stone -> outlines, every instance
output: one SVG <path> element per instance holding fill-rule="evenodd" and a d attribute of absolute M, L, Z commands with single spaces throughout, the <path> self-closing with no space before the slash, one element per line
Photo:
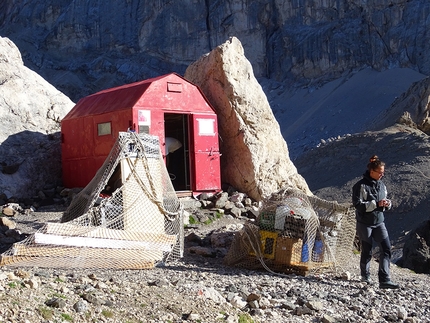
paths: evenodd
<path fill-rule="evenodd" d="M 50 307 L 57 308 L 64 308 L 66 305 L 66 303 L 64 299 L 53 297 L 55 298 L 48 299 L 50 300 L 45 301 L 45 304 Z"/>
<path fill-rule="evenodd" d="M 321 320 L 322 323 L 335 323 L 339 321 L 337 320 L 333 317 L 329 315 L 325 314 L 324 314 Z"/>
<path fill-rule="evenodd" d="M 73 305 L 73 309 L 78 313 L 84 313 L 86 312 L 88 308 L 88 304 L 87 302 L 83 300 L 80 300 Z"/>
<path fill-rule="evenodd" d="M 209 287 L 203 289 L 203 295 L 205 298 L 210 300 L 217 304 L 221 304 L 226 303 L 226 299 L 215 289 L 211 287 Z"/>
<path fill-rule="evenodd" d="M 22 278 L 28 278 L 30 277 L 30 273 L 27 271 L 20 269 L 16 269 L 18 270 L 14 271 L 14 275 L 17 277 Z"/>
<path fill-rule="evenodd" d="M 0 122 L 2 126 L 0 133 L 0 191 L 8 196 L 31 197 L 49 183 L 56 183 L 61 182 L 60 121 L 74 105 L 72 101 L 39 75 L 25 66 L 20 52 L 14 43 L 8 38 L 0 37 L 0 85 L 2 101 L 0 105 Z"/>
<path fill-rule="evenodd" d="M 202 256 L 207 257 L 213 257 L 215 256 L 215 252 L 212 248 L 208 248 L 199 246 L 193 246 L 189 248 L 188 247 L 188 252 Z"/>
<path fill-rule="evenodd" d="M 405 238 L 404 242 L 402 258 L 396 263 L 403 267 L 411 269 L 417 273 L 421 273 L 428 274 L 430 273 L 430 220 L 429 220 L 422 223 L 417 227 L 410 232 Z"/>
<path fill-rule="evenodd" d="M 244 308 L 247 304 L 248 303 L 239 296 L 237 295 L 233 297 L 233 298 L 230 302 L 234 307 L 239 308 Z"/>
<path fill-rule="evenodd" d="M 295 308 L 294 313 L 299 316 L 304 315 L 312 315 L 313 313 L 311 309 L 310 309 L 306 306 L 299 306 Z"/>
<path fill-rule="evenodd" d="M 188 316 L 187 320 L 193 321 L 197 321 L 200 320 L 200 315 L 197 313 L 190 313 Z"/>
<path fill-rule="evenodd" d="M 344 280 L 349 280 L 347 281 L 351 280 L 351 273 L 347 271 L 341 273 L 341 278 Z"/>
<path fill-rule="evenodd" d="M 219 133 L 222 139 L 220 145 L 223 182 L 228 182 L 238 190 L 257 201 L 264 199 L 280 189 L 286 187 L 293 187 L 312 195 L 305 181 L 297 172 L 296 168 L 289 158 L 288 147 L 281 134 L 279 125 L 274 116 L 267 98 L 255 77 L 250 63 L 245 56 L 244 50 L 238 38 L 231 37 L 228 41 L 217 47 L 208 54 L 203 56 L 188 67 L 185 73 L 185 78 L 198 85 L 214 107 L 218 116 Z"/>
<path fill-rule="evenodd" d="M 2 211 L 3 214 L 9 217 L 13 217 L 17 213 L 13 208 L 9 207 L 4 207 Z"/>
<path fill-rule="evenodd" d="M 9 229 L 15 229 L 16 227 L 16 222 L 6 217 L 0 217 L 0 225 L 3 226 L 7 227 Z"/>
<path fill-rule="evenodd" d="M 228 201 L 228 193 L 226 192 L 222 192 L 216 199 L 215 204 L 215 208 L 224 208 L 224 207 Z"/>
<path fill-rule="evenodd" d="M 233 206 L 229 211 L 229 213 L 235 217 L 235 218 L 239 218 L 242 214 L 242 210 L 239 208 L 235 206 Z"/>
<path fill-rule="evenodd" d="M 230 232 L 215 232 L 210 235 L 211 246 L 214 248 L 218 248 L 229 247 L 233 241 L 234 237 Z"/>
<path fill-rule="evenodd" d="M 261 295 L 255 294 L 256 293 L 252 293 L 248 295 L 246 301 L 248 302 L 255 301 L 259 301 L 261 299 Z"/>
<path fill-rule="evenodd" d="M 321 301 L 309 300 L 311 301 L 306 302 L 306 306 L 312 310 L 319 311 L 323 310 L 324 306 L 322 302 Z"/>
<path fill-rule="evenodd" d="M 24 284 L 30 288 L 33 289 L 37 289 L 39 286 L 39 280 L 34 278 L 32 279 L 31 279 L 24 281 Z"/>
<path fill-rule="evenodd" d="M 403 307 L 399 307 L 397 310 L 397 317 L 400 319 L 405 320 L 408 316 L 407 310 Z"/>

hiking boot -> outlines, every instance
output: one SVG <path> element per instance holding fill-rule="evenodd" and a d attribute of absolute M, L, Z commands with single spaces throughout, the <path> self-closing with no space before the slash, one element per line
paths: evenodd
<path fill-rule="evenodd" d="M 397 284 L 391 281 L 386 281 L 388 282 L 380 282 L 379 288 L 380 287 L 382 289 L 398 289 L 400 286 Z"/>
<path fill-rule="evenodd" d="M 367 284 L 371 284 L 372 282 L 371 278 L 368 276 L 362 276 L 361 278 L 361 282 L 363 282 Z"/>

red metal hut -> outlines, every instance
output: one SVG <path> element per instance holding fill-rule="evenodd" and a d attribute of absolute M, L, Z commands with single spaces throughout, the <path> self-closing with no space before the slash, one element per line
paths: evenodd
<path fill-rule="evenodd" d="M 199 88 L 176 73 L 166 75 L 101 91 L 81 99 L 61 122 L 63 183 L 65 187 L 83 187 L 88 184 L 105 160 L 117 138 L 119 132 L 132 129 L 140 133 L 146 133 L 158 136 L 163 155 L 167 156 L 166 138 L 174 143 L 180 142 L 173 153 L 169 153 L 167 167 L 176 191 L 188 191 L 194 193 L 219 191 L 221 186 L 217 115 Z"/>

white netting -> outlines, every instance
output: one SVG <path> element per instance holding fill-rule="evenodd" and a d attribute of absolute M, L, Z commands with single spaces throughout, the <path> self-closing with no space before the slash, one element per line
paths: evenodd
<path fill-rule="evenodd" d="M 151 268 L 157 264 L 175 260 L 183 256 L 183 207 L 178 199 L 171 182 L 161 154 L 158 137 L 130 132 L 121 132 L 116 143 L 104 163 L 90 183 L 74 198 L 62 217 L 60 223 L 47 223 L 38 231 L 19 243 L 15 243 L 11 248 L 1 255 L 0 265 L 11 265 L 49 267 L 110 268 L 121 269 L 138 269 Z"/>
<path fill-rule="evenodd" d="M 323 200 L 315 196 L 308 196 L 302 192 L 294 189 L 284 189 L 274 194 L 268 199 L 264 203 L 256 224 L 246 224 L 240 233 L 236 235 L 227 255 L 224 260 L 225 264 L 254 269 L 264 268 L 270 271 L 282 273 L 296 273 L 305 274 L 318 270 L 336 270 L 346 263 L 352 255 L 353 243 L 355 235 L 355 212 L 351 206 Z"/>

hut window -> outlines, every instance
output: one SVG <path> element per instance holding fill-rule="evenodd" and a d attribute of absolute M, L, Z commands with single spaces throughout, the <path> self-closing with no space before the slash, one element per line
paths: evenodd
<path fill-rule="evenodd" d="M 213 119 L 197 119 L 198 125 L 198 134 L 201 136 L 214 136 L 215 134 L 215 120 Z"/>
<path fill-rule="evenodd" d="M 170 92 L 174 92 L 181 93 L 182 91 L 182 85 L 181 83 L 177 83 L 167 82 L 167 91 Z"/>
<path fill-rule="evenodd" d="M 107 122 L 105 123 L 100 123 L 96 126 L 98 126 L 98 136 L 108 135 L 112 133 L 111 126 L 111 122 Z"/>

